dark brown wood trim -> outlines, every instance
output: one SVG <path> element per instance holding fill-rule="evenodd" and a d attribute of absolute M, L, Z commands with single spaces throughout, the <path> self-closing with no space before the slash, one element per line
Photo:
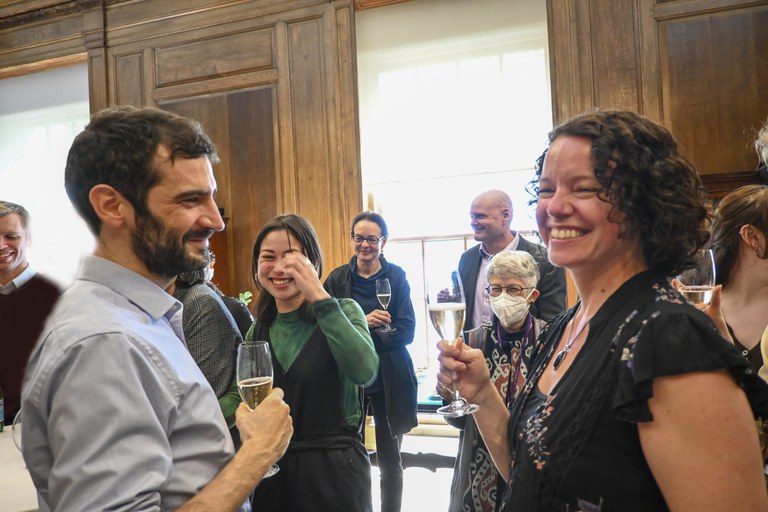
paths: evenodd
<path fill-rule="evenodd" d="M 71 0 L 71 1 L 38 9 L 11 15 L 4 17 L 0 17 L 0 30 L 21 26 L 26 24 L 49 20 L 59 16 L 71 15 L 102 4 L 103 0 Z"/>
<path fill-rule="evenodd" d="M 668 20 L 678 18 L 688 18 L 696 15 L 709 14 L 724 11 L 732 10 L 736 8 L 745 8 L 768 4 L 767 0 L 687 0 L 683 1 L 658 3 L 653 7 L 653 16 L 657 21 Z"/>
<path fill-rule="evenodd" d="M 743 171 L 701 175 L 702 182 L 713 198 L 723 197 L 737 188 L 747 185 L 754 184 L 760 184 L 761 182 L 755 170 L 751 171 Z"/>

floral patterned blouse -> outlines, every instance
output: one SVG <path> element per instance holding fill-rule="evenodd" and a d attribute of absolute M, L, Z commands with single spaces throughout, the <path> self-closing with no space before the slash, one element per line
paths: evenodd
<path fill-rule="evenodd" d="M 528 380 L 512 406 L 508 432 L 511 460 L 509 484 L 501 511 L 622 512 L 666 511 L 668 507 L 643 455 L 636 423 L 654 421 L 646 401 L 651 397 L 653 378 L 699 371 L 727 370 L 746 392 L 757 414 L 766 418 L 765 404 L 768 388 L 752 371 L 741 354 L 721 337 L 709 317 L 686 301 L 661 274 L 647 270 L 629 279 L 606 302 L 591 320 L 588 338 L 566 373 L 548 396 L 538 389 L 539 378 L 553 354 L 565 326 L 575 313 L 577 306 L 557 317 L 542 331 Z"/>

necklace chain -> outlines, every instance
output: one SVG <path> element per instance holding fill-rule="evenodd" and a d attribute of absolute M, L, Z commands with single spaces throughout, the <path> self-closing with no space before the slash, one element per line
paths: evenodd
<path fill-rule="evenodd" d="M 589 324 L 591 317 L 585 319 L 583 318 L 574 337 L 572 334 L 574 329 L 576 315 L 574 315 L 571 324 L 571 329 L 569 333 L 569 338 L 566 343 L 565 346 L 556 356 L 553 363 L 553 369 L 556 371 L 566 358 L 576 340 L 580 337 L 584 330 Z"/>

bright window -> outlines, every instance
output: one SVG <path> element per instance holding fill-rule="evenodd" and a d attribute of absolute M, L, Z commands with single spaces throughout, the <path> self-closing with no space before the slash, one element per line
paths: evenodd
<path fill-rule="evenodd" d="M 424 283 L 432 270 L 457 267 L 460 254 L 469 245 L 474 245 L 470 232 L 468 210 L 473 197 L 486 190 L 497 188 L 508 192 L 514 203 L 513 229 L 528 231 L 537 229 L 526 186 L 533 177 L 533 164 L 544 148 L 552 122 L 547 43 L 545 2 L 538 0 L 415 0 L 357 13 L 358 67 L 362 172 L 365 206 L 381 213 L 387 221 L 391 237 L 385 251 L 387 257 L 407 271 L 417 316 L 416 338 L 409 348 L 417 369 L 434 365 L 436 335 L 426 319 Z M 432 389 L 435 383 L 427 378 L 424 388 Z"/>
<path fill-rule="evenodd" d="M 64 171 L 67 153 L 74 138 L 87 124 L 89 117 L 87 65 L 78 65 L 0 81 L 0 180 L 1 186 L 0 199 L 23 205 L 30 213 L 30 260 L 34 268 L 65 287 L 73 281 L 82 255 L 91 252 L 94 246 L 93 237 L 70 203 L 64 189 Z"/>

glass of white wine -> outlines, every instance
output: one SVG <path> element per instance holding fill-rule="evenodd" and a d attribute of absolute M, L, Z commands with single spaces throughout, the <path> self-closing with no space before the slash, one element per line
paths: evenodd
<path fill-rule="evenodd" d="M 382 307 L 386 311 L 391 300 L 391 286 L 388 278 L 380 278 L 375 281 L 377 298 Z M 390 324 L 387 324 L 378 330 L 391 333 L 397 329 L 390 326 Z"/>
<path fill-rule="evenodd" d="M 678 282 L 678 291 L 684 295 L 689 301 L 695 304 L 708 304 L 711 299 L 712 293 L 716 280 L 716 271 L 713 251 L 709 249 L 698 251 L 695 266 L 680 273 L 676 278 Z"/>
<path fill-rule="evenodd" d="M 269 394 L 273 385 L 273 368 L 269 343 L 265 341 L 246 341 L 238 346 L 236 372 L 239 392 L 243 401 L 252 412 Z M 263 478 L 270 477 L 279 471 L 278 465 L 272 465 Z"/>
<path fill-rule="evenodd" d="M 427 301 L 429 316 L 432 324 L 441 338 L 455 344 L 461 343 L 461 336 L 465 320 L 466 306 L 464 291 L 458 272 L 454 270 L 437 280 L 431 279 L 427 289 Z M 437 413 L 447 417 L 458 417 L 474 413 L 479 409 L 478 405 L 469 403 L 459 395 L 458 384 L 454 382 L 454 394 L 450 404 L 437 409 Z"/>

